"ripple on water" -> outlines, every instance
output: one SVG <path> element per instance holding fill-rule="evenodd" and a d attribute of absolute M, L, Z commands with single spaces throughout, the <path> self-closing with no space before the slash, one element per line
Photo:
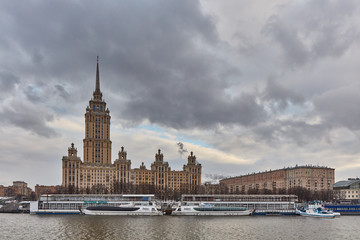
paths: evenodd
<path fill-rule="evenodd" d="M 317 219 L 292 216 L 274 217 L 253 216 L 233 217 L 212 217 L 206 216 L 202 217 L 160 216 L 147 217 L 135 216 L 85 216 L 57 215 L 37 216 L 25 214 L 0 214 L 0 239 L 74 239 L 185 239 L 283 239 L 354 239 L 354 236 L 360 236 L 360 231 L 358 225 L 360 216 L 344 216 L 334 219 Z"/>

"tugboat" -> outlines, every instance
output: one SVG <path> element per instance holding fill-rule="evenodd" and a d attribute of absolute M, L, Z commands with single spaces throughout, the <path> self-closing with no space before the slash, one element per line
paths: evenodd
<path fill-rule="evenodd" d="M 319 201 L 312 201 L 314 202 L 309 202 L 309 205 L 305 208 L 301 209 L 297 208 L 296 211 L 297 214 L 303 216 L 309 217 L 326 218 L 335 218 L 336 216 L 340 216 L 340 214 L 339 213 L 335 213 L 330 210 L 324 209 L 321 202 Z"/>

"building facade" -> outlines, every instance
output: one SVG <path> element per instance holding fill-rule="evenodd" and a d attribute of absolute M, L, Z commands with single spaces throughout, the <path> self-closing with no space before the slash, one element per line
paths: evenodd
<path fill-rule="evenodd" d="M 255 191 L 260 191 L 264 192 L 269 191 L 275 192 L 280 190 L 284 190 L 286 191 L 292 188 L 300 187 L 305 188 L 311 192 L 315 192 L 331 190 L 334 183 L 335 174 L 335 170 L 332 168 L 316 166 L 298 166 L 294 167 L 256 173 L 220 180 L 220 184 L 228 188 L 229 193 L 247 193 Z"/>
<path fill-rule="evenodd" d="M 333 186 L 335 200 L 359 200 L 360 198 L 360 179 L 358 178 L 349 178 L 348 180 L 336 182 Z"/>
<path fill-rule="evenodd" d="M 28 187 L 28 185 L 26 182 L 22 181 L 13 181 L 13 185 L 11 186 L 6 186 L 0 185 L 0 197 L 6 197 L 19 196 L 17 195 L 29 197 L 32 191 L 32 189 Z"/>
<path fill-rule="evenodd" d="M 131 160 L 127 159 L 127 153 L 122 146 L 118 153 L 118 157 L 112 164 L 111 157 L 112 143 L 110 139 L 110 110 L 106 107 L 106 103 L 102 98 L 102 93 L 100 89 L 99 64 L 97 61 L 95 90 L 87 108 L 85 114 L 85 137 L 83 140 L 83 162 L 78 155 L 78 152 L 73 143 L 68 149 L 68 154 L 62 158 L 62 186 L 66 188 L 87 189 L 100 185 L 111 191 L 119 186 L 130 185 L 136 186 L 145 185 L 153 186 L 158 191 L 177 191 L 182 189 L 186 192 L 196 191 L 201 185 L 201 164 L 197 163 L 196 157 L 192 152 L 188 159 L 188 163 L 184 166 L 182 171 L 172 171 L 168 163 L 164 161 L 164 157 L 160 150 L 155 155 L 155 160 L 151 165 L 151 169 L 147 169 L 143 163 L 139 168 L 131 169 Z"/>
<path fill-rule="evenodd" d="M 35 184 L 35 194 L 37 198 L 41 195 L 48 194 L 58 194 L 62 193 L 62 186 L 58 185 L 54 186 L 50 186 L 42 185 L 37 184 L 36 186 Z"/>

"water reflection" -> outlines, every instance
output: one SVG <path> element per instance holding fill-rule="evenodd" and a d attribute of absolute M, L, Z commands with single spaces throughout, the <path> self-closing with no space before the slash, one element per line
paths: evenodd
<path fill-rule="evenodd" d="M 225 239 L 345 239 L 354 239 L 354 236 L 359 236 L 360 232 L 357 222 L 360 220 L 360 216 L 344 216 L 334 219 L 317 219 L 292 216 L 272 217 L 253 216 L 231 217 L 226 217 L 190 216 L 186 217 L 176 216 L 64 216 L 58 215 L 36 216 L 24 214 L 0 214 L 0 239 Z"/>

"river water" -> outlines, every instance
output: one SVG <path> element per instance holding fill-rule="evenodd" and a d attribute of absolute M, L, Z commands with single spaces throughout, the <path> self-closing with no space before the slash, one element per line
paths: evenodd
<path fill-rule="evenodd" d="M 18 214 L 0 214 L 0 239 L 113 239 L 219 239 L 223 240 L 232 239 L 346 239 L 360 239 L 360 216 L 343 216 L 333 219 L 320 219 L 297 216 L 231 216 L 225 217 L 193 216 L 155 216 L 151 217 L 137 216 L 93 216 L 71 215 L 40 215 Z"/>

